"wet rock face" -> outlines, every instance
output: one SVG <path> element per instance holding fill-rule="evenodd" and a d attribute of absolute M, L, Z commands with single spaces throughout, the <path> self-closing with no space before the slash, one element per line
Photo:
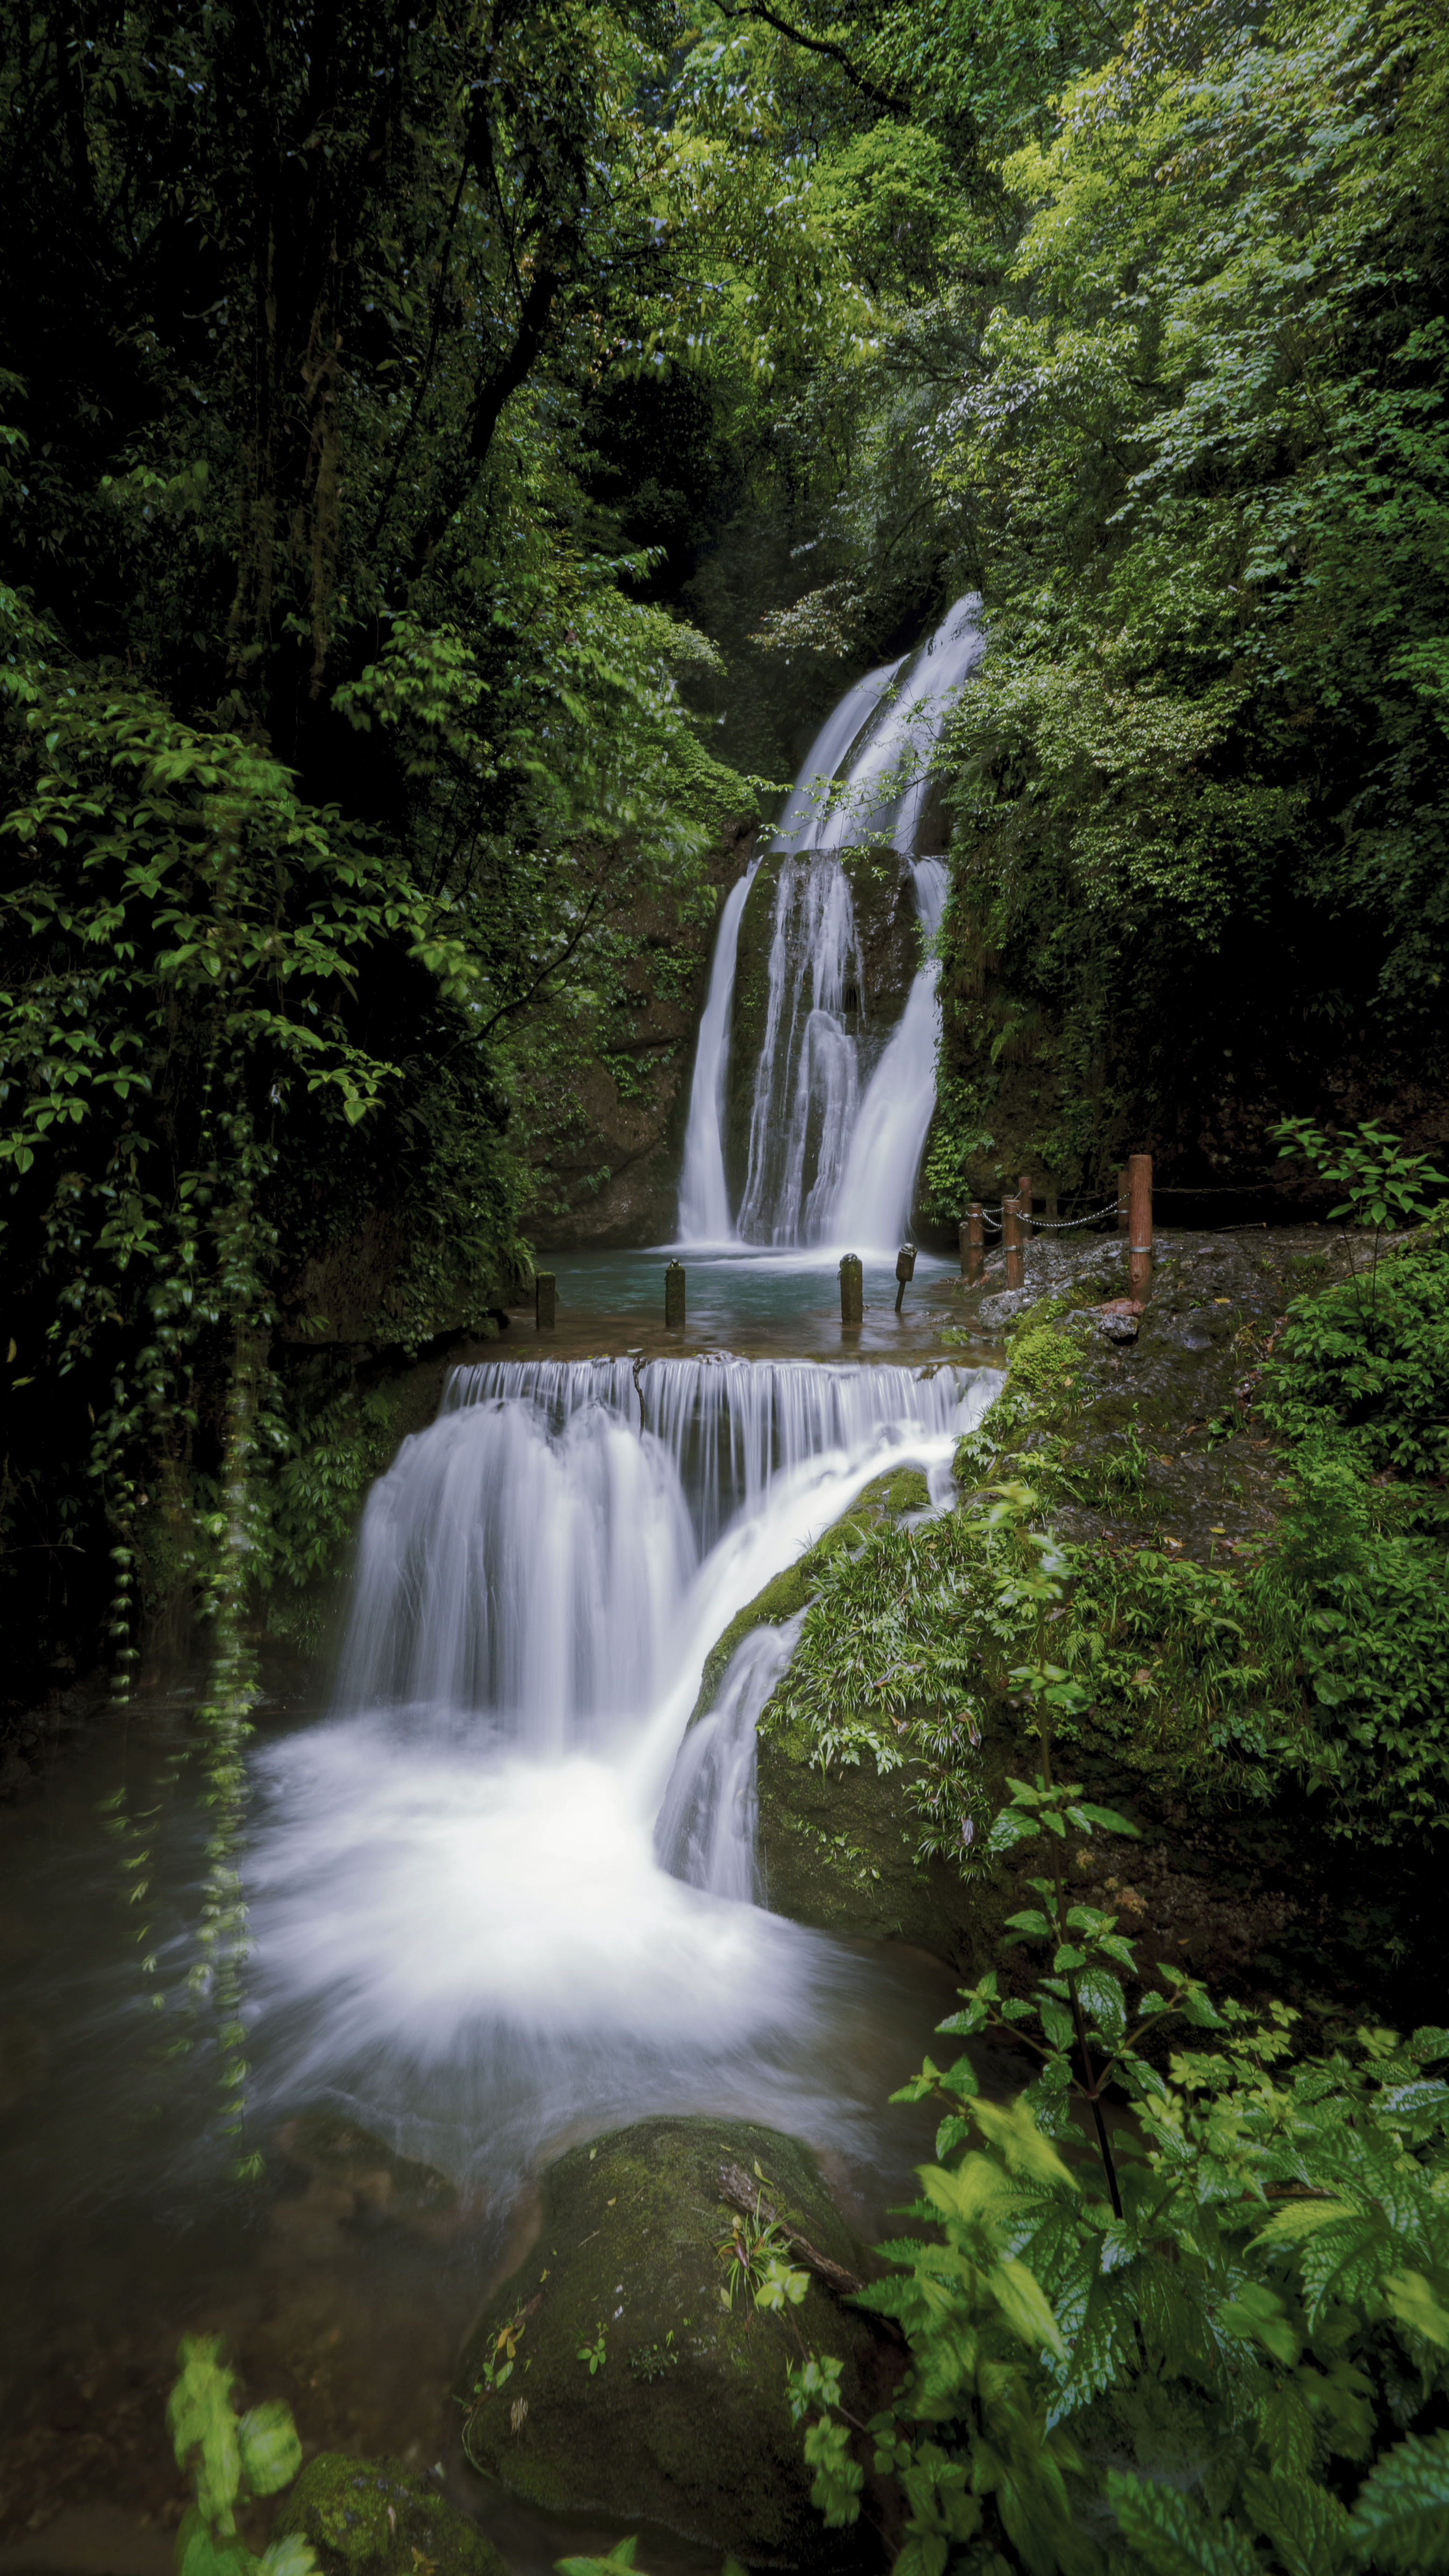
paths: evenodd
<path fill-rule="evenodd" d="M 719 2191 L 721 2166 L 761 2167 L 779 2215 L 830 2259 L 859 2272 L 863 2255 L 830 2202 L 806 2149 L 777 2131 L 705 2118 L 650 2120 L 564 2154 L 543 2177 L 544 2224 L 529 2259 L 492 2297 L 462 2359 L 456 2393 L 464 2411 L 464 2446 L 475 2464 L 545 2509 L 585 2509 L 652 2521 L 757 2566 L 851 2567 L 869 2546 L 828 2531 L 808 2500 L 811 2478 L 786 2398 L 786 2367 L 799 2351 L 789 2325 L 738 2299 L 731 2311 L 720 2300 L 727 2272 L 716 2250 L 731 2221 Z M 865 2321 L 814 2280 L 794 2319 L 806 2345 L 844 2357 L 845 2403 L 856 2413 L 874 2411 L 879 2349 Z"/>
<path fill-rule="evenodd" d="M 907 1768 L 879 1775 L 871 1762 L 825 1770 L 786 1734 L 772 1734 L 759 1745 L 757 1760 L 758 1835 L 765 1901 L 771 1910 L 812 1927 L 847 1936 L 900 1940 L 957 1965 L 987 1966 L 988 1957 L 977 1958 L 980 1900 L 956 1870 L 937 1858 L 922 1867 L 915 1858 L 921 1823 L 909 1801 Z"/>
<path fill-rule="evenodd" d="M 645 904 L 630 919 L 640 951 L 626 1009 L 598 1029 L 589 1059 L 540 1097 L 531 1113 L 528 1158 L 535 1170 L 535 1195 L 525 1217 L 525 1230 L 536 1248 L 625 1248 L 657 1242 L 674 1232 L 680 1164 L 699 1020 L 707 991 L 717 913 L 680 922 L 668 905 Z M 750 861 L 754 825 L 743 820 L 726 833 L 707 866 L 720 904 Z"/>
<path fill-rule="evenodd" d="M 312 2544 L 323 2576 L 419 2576 L 425 2568 L 430 2576 L 508 2576 L 502 2556 L 445 2497 L 432 2477 L 414 2475 L 395 2459 L 362 2460 L 339 2453 L 321 2453 L 305 2468 L 278 2516 L 273 2535 L 299 2534 Z"/>

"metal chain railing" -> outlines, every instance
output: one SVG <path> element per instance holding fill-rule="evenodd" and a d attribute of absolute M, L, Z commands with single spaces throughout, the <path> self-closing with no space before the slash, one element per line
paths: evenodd
<path fill-rule="evenodd" d="M 1055 1220 L 1038 1217 L 1025 1218 L 1033 1233 L 1079 1229 L 1096 1224 L 1104 1217 L 1118 1213 L 1126 1203 L 1119 1200 L 1112 1200 L 1096 1210 L 1076 1218 Z M 1003 1231 L 1004 1204 L 996 1215 L 988 1205 L 982 1204 L 981 1211 L 983 1221 L 995 1234 Z"/>

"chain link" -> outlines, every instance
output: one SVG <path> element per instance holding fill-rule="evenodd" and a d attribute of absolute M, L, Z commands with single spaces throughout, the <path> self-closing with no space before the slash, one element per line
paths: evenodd
<path fill-rule="evenodd" d="M 1105 1216 L 1118 1213 L 1126 1203 L 1115 1200 L 1077 1219 L 1053 1220 L 1033 1217 L 1026 1220 L 1034 1232 L 1074 1230 L 1094 1225 Z M 983 1221 L 995 1234 L 1003 1231 L 1002 1221 L 984 1203 L 981 1210 Z"/>

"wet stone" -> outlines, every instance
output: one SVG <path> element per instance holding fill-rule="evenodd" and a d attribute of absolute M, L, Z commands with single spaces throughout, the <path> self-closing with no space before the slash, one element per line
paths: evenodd
<path fill-rule="evenodd" d="M 324 2576 L 423 2576 L 506 2576 L 505 2563 L 495 2548 L 442 2493 L 434 2477 L 416 2475 L 395 2459 L 362 2460 L 340 2453 L 321 2453 L 305 2469 L 284 2502 L 274 2527 L 274 2537 L 296 2534 L 311 2542 Z"/>
<path fill-rule="evenodd" d="M 782 2319 L 721 2298 L 727 2275 L 717 2249 L 733 2218 L 721 2202 L 719 2172 L 726 2163 L 761 2172 L 778 2213 L 830 2259 L 859 2272 L 866 2259 L 830 2201 L 809 2153 L 794 2139 L 752 2124 L 703 2118 L 656 2118 L 570 2150 L 543 2175 L 543 2227 L 529 2259 L 493 2296 L 465 2352 L 455 2394 L 464 2410 L 464 2447 L 474 2464 L 539 2506 L 647 2520 L 757 2566 L 848 2569 L 866 2553 L 859 2535 L 829 2532 L 810 2502 L 811 2477 L 786 2397 L 786 2372 L 798 2342 L 843 2359 L 845 2404 L 856 2414 L 873 2412 L 893 2363 L 864 2320 L 813 2278 L 803 2304 Z"/>

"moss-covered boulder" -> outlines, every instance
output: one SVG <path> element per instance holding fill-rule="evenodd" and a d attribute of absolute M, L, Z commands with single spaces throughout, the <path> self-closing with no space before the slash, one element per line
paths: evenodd
<path fill-rule="evenodd" d="M 757 1758 L 758 1833 L 766 1901 L 771 1910 L 822 1930 L 862 1937 L 903 1940 L 958 1964 L 977 1958 L 981 1891 L 968 1889 L 957 1871 L 938 1859 L 922 1867 L 915 1857 L 921 1829 L 909 1796 L 910 1769 L 878 1770 L 874 1763 L 820 1765 L 807 1742 L 791 1729 L 773 1725 L 760 1740 Z M 724 1631 L 706 1660 L 692 1724 L 712 1707 L 733 1654 L 748 1633 L 763 1624 L 782 1624 L 810 1606 L 826 1566 L 840 1549 L 858 1547 L 874 1529 L 928 1509 L 927 1479 L 918 1468 L 902 1464 L 876 1478 L 819 1541 L 750 1601 Z"/>
<path fill-rule="evenodd" d="M 493 2545 L 450 2503 L 431 2476 L 416 2476 L 394 2459 L 365 2460 L 338 2453 L 321 2453 L 309 2463 L 286 2499 L 274 2527 L 274 2537 L 296 2534 L 310 2542 L 324 2576 L 416 2576 L 425 2567 L 431 2576 L 507 2576 L 505 2563 Z"/>
<path fill-rule="evenodd" d="M 777 1729 L 762 1738 L 756 1751 L 759 1853 L 768 1908 L 796 1921 L 840 1935 L 904 1941 L 958 1966 L 991 1964 L 982 1947 L 984 1890 L 938 1857 L 922 1864 L 915 1855 L 922 1828 L 909 1796 L 910 1770 L 905 1767 L 881 1773 L 872 1761 L 822 1766 L 792 1730 Z"/>
<path fill-rule="evenodd" d="M 843 1547 L 857 1546 L 873 1527 L 929 1508 L 929 1492 L 925 1475 L 915 1466 L 903 1465 L 885 1472 L 864 1488 L 849 1509 L 823 1533 L 820 1539 L 749 1601 L 722 1632 L 706 1658 L 690 1725 L 697 1723 L 713 1705 L 729 1663 L 744 1637 L 760 1625 L 782 1625 L 807 1607 L 818 1588 L 820 1575 L 834 1553 Z"/>
<path fill-rule="evenodd" d="M 830 2259 L 858 2271 L 863 2255 L 828 2198 L 810 2155 L 796 2141 L 763 2127 L 709 2118 L 658 2118 L 566 2152 L 543 2176 L 543 2228 L 532 2255 L 493 2296 L 465 2352 L 458 2380 L 466 2449 L 475 2463 L 545 2510 L 584 2509 L 656 2523 L 757 2566 L 843 2567 L 858 2555 L 850 2537 L 828 2532 L 808 2500 L 811 2479 L 786 2397 L 786 2368 L 798 2349 L 791 2323 L 722 2298 L 727 2275 L 717 2249 L 731 2222 L 720 2195 L 721 2166 L 760 2167 L 779 2215 Z M 856 2414 L 874 2411 L 880 2348 L 865 2320 L 814 2280 L 792 2321 L 806 2345 L 843 2358 L 845 2404 Z"/>

